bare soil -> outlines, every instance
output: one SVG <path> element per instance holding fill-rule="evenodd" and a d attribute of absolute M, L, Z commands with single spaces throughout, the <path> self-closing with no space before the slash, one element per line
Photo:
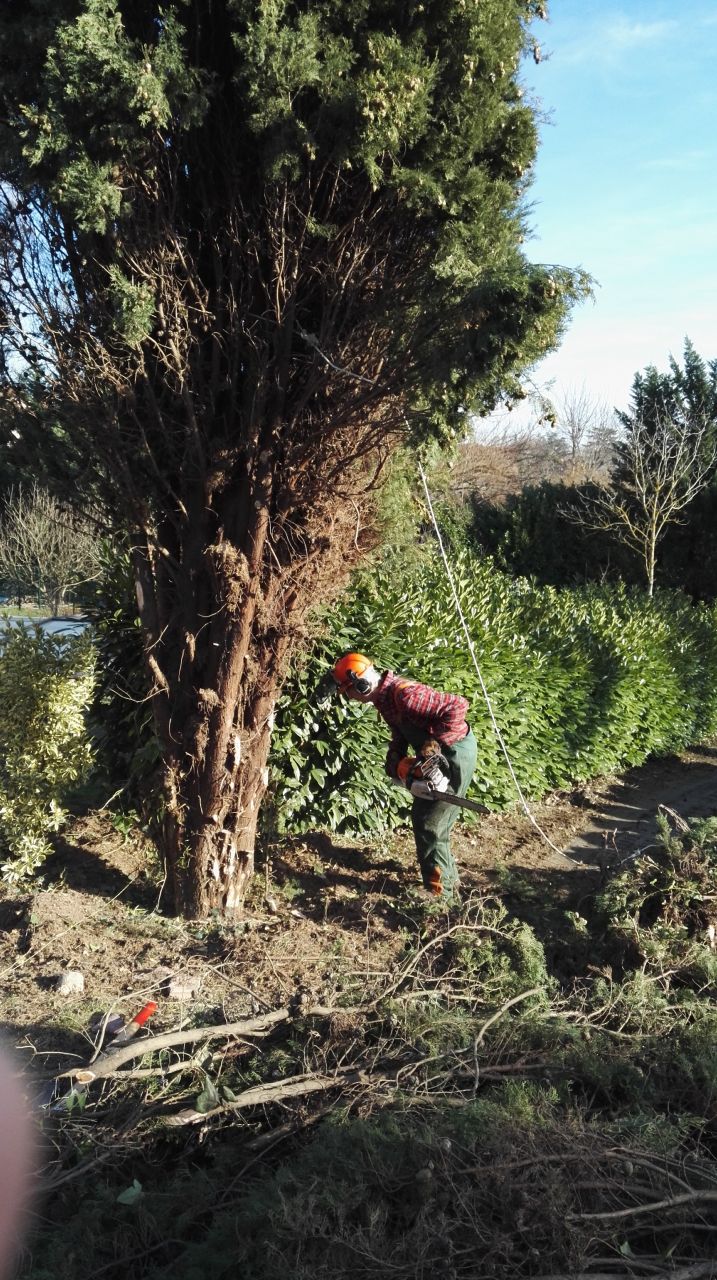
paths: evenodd
<path fill-rule="evenodd" d="M 94 813 L 73 821 L 46 867 L 43 885 L 33 894 L 0 898 L 0 1028 L 39 1075 L 68 1067 L 90 1055 L 92 1013 L 116 1011 L 129 1018 L 150 998 L 160 1003 L 152 1026 L 164 1032 L 198 1021 L 233 1021 L 298 998 L 330 1004 L 339 992 L 362 989 L 379 975 L 391 972 L 416 933 L 416 906 L 421 900 L 411 833 L 396 832 L 380 847 L 358 840 L 318 833 L 280 842 L 264 852 L 244 919 L 231 928 L 219 920 L 193 924 L 168 918 L 162 911 L 162 889 L 148 843 L 138 834 L 127 840 L 115 830 L 106 814 Z M 664 804 L 685 818 L 717 815 L 717 747 L 709 744 L 567 793 L 556 793 L 531 808 L 532 818 L 521 812 L 492 815 L 472 825 L 458 824 L 453 837 L 465 894 L 500 892 L 507 873 L 516 873 L 550 889 L 553 898 L 568 907 L 598 885 L 606 870 L 653 842 L 657 805 Z M 71 968 L 84 974 L 85 992 L 69 997 L 56 993 L 57 978 Z M 183 999 L 170 998 L 174 979 L 195 992 Z"/>

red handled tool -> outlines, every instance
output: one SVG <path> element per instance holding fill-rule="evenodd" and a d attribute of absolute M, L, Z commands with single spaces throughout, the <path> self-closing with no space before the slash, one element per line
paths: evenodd
<path fill-rule="evenodd" d="M 75 1072 L 73 1085 L 66 1094 L 56 1102 L 52 1109 L 55 1112 L 63 1110 L 71 1111 L 78 1105 L 82 1105 L 82 1100 L 89 1086 L 96 1077 L 97 1073 L 93 1068 L 109 1056 L 115 1048 L 130 1041 L 156 1012 L 159 1004 L 149 1000 L 133 1018 L 122 1026 L 116 1034 L 95 1058 L 90 1066 Z"/>

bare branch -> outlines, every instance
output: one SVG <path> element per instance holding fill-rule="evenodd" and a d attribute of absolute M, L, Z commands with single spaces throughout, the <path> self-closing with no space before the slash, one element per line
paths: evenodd
<path fill-rule="evenodd" d="M 669 525 L 679 522 L 679 515 L 706 485 L 717 461 L 717 446 L 709 437 L 707 420 L 684 422 L 663 414 L 656 423 L 639 420 L 634 423 L 623 446 L 623 475 L 612 485 L 582 500 L 579 508 L 581 521 L 591 528 L 615 532 L 642 558 L 649 594 L 653 592 L 659 543 Z"/>

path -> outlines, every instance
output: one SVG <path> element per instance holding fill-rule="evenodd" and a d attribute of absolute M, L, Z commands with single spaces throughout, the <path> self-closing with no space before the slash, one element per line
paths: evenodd
<path fill-rule="evenodd" d="M 663 804 L 686 818 L 717 816 L 717 745 L 706 745 L 688 749 L 682 756 L 650 761 L 617 777 L 596 780 L 570 793 L 556 793 L 530 807 L 538 824 L 565 857 L 561 857 L 542 838 L 522 811 L 483 818 L 476 828 L 463 828 L 457 840 L 457 852 L 466 880 L 478 889 L 487 877 L 491 881 L 498 865 L 567 882 L 580 873 L 590 881 L 598 870 L 613 865 L 655 840 L 657 807 Z"/>
<path fill-rule="evenodd" d="M 653 841 L 656 833 L 656 812 L 661 803 L 686 818 L 717 816 L 717 747 L 705 746 L 691 750 L 683 758 L 654 761 L 634 769 L 619 779 L 598 785 L 591 795 L 591 807 L 599 813 L 581 833 L 564 848 L 565 853 L 579 861 L 594 861 L 607 849 L 622 858 Z"/>

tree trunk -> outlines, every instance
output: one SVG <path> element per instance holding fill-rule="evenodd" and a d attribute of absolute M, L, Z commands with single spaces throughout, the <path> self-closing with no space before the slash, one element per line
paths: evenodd
<path fill-rule="evenodd" d="M 648 585 L 647 590 L 648 597 L 653 597 L 656 566 L 656 540 L 653 540 L 648 543 L 646 560 L 647 580 Z"/>
<path fill-rule="evenodd" d="M 240 914 L 254 871 L 254 856 L 259 810 L 268 782 L 268 760 L 276 689 L 274 685 L 257 700 L 242 689 L 232 714 L 222 717 L 230 723 L 230 734 L 219 779 L 212 779 L 210 750 L 197 768 L 196 756 L 176 753 L 165 778 L 164 854 L 174 908 L 191 918 L 205 918 L 213 911 L 230 918 Z M 197 747 L 206 734 L 211 735 L 211 716 L 207 718 L 207 691 L 202 689 L 194 715 L 189 715 L 186 725 Z M 220 713 L 230 709 L 220 706 Z"/>
<path fill-rule="evenodd" d="M 267 764 L 275 706 L 289 650 L 296 591 L 285 583 L 276 551 L 266 556 L 269 521 L 266 504 L 253 501 L 243 537 L 244 551 L 224 536 L 212 538 L 199 511 L 188 519 L 183 546 L 173 549 L 174 567 L 168 571 L 166 557 L 158 556 L 148 541 L 135 559 L 140 614 L 144 625 L 146 661 L 152 682 L 155 723 L 163 750 L 163 818 L 161 842 L 173 908 L 191 918 L 204 918 L 214 910 L 230 918 L 240 912 L 253 875 L 258 814 L 268 781 Z"/>
<path fill-rule="evenodd" d="M 275 689 L 257 701 L 245 684 L 234 704 L 217 704 L 218 716 L 208 715 L 209 689 L 199 689 L 195 707 L 186 709 L 183 727 L 172 715 L 172 731 L 185 747 L 181 751 L 175 741 L 170 757 L 165 761 L 164 792 L 165 815 L 161 837 L 173 907 L 191 918 L 204 918 L 213 911 L 229 917 L 239 914 L 254 872 L 254 852 L 260 805 L 268 783 L 267 759 L 270 745 Z M 222 767 L 215 773 L 212 745 L 212 733 L 221 745 Z M 219 718 L 224 722 L 216 729 L 211 722 Z"/>

